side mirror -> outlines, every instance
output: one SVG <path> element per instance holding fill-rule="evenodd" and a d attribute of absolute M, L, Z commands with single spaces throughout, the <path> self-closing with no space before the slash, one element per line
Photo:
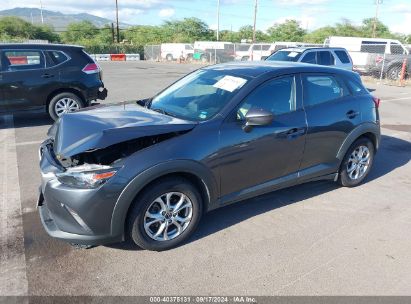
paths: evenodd
<path fill-rule="evenodd" d="M 273 113 L 270 112 L 259 108 L 251 108 L 247 113 L 245 116 L 246 122 L 244 126 L 243 125 L 243 130 L 246 132 L 250 132 L 254 126 L 260 126 L 269 125 L 272 123 L 274 116 L 273 118 Z"/>

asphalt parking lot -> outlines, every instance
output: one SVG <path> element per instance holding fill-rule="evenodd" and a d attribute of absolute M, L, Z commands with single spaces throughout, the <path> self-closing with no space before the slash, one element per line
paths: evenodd
<path fill-rule="evenodd" d="M 330 182 L 315 182 L 297 186 L 223 208 L 206 215 L 195 234 L 186 245 L 161 253 L 140 250 L 127 243 L 96 247 L 88 250 L 76 250 L 67 244 L 50 238 L 43 229 L 35 208 L 40 180 L 37 147 L 45 137 L 51 121 L 45 114 L 23 113 L 12 115 L 0 115 L 0 238 L 1 244 L 0 295 L 258 295 L 411 295 L 411 104 L 411 89 L 375 84 L 366 84 L 382 101 L 380 108 L 383 134 L 381 148 L 376 157 L 374 167 L 365 184 L 355 188 L 340 188 Z M 188 72 L 200 67 L 196 65 L 135 62 L 102 62 L 105 83 L 109 91 L 108 102 L 137 99 L 149 96 Z"/>

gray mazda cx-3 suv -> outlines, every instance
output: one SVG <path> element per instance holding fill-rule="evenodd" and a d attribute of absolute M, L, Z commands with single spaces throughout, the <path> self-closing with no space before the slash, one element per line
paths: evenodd
<path fill-rule="evenodd" d="M 370 171 L 380 141 L 379 100 L 368 93 L 357 74 L 344 70 L 298 63 L 265 63 L 230 63 L 202 68 L 184 77 L 151 99 L 109 106 L 99 106 L 64 115 L 50 128 L 47 140 L 40 146 L 40 164 L 42 175 L 42 186 L 38 204 L 41 220 L 47 232 L 52 236 L 74 244 L 95 245 L 130 239 L 142 248 L 159 251 L 178 246 L 193 233 L 203 213 L 228 204 L 282 188 L 313 180 L 326 179 L 337 181 L 344 186 L 355 186 L 361 183 Z"/>

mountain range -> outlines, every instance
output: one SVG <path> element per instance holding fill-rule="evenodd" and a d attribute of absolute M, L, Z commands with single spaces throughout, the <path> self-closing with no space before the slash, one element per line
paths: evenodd
<path fill-rule="evenodd" d="M 108 24 L 111 24 L 113 21 L 109 19 L 100 17 L 86 13 L 72 14 L 65 14 L 60 12 L 47 10 L 43 10 L 43 17 L 44 23 L 53 26 L 56 31 L 64 31 L 70 23 L 84 21 L 89 21 L 98 27 L 101 27 Z M 41 24 L 41 10 L 38 8 L 32 8 L 18 7 L 13 9 L 3 10 L 0 11 L 0 18 L 7 16 L 13 16 L 21 18 L 25 20 L 34 24 Z M 120 23 L 120 27 L 128 27 L 131 25 L 124 23 Z"/>

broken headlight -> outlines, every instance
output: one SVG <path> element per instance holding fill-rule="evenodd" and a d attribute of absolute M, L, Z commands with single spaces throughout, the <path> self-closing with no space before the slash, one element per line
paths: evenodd
<path fill-rule="evenodd" d="M 88 189 L 97 188 L 108 180 L 115 175 L 118 169 L 109 166 L 99 165 L 93 165 L 86 164 L 68 169 L 65 172 L 56 174 L 57 179 L 63 184 L 72 187 Z"/>

